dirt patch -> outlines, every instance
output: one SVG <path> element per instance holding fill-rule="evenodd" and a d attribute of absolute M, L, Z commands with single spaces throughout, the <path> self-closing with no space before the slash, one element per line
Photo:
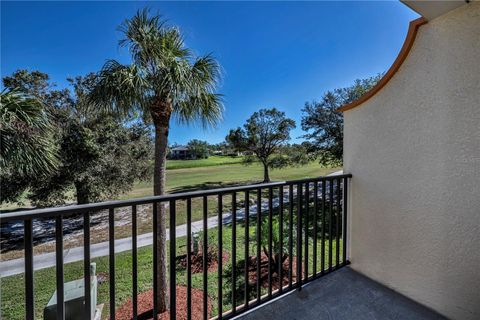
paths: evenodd
<path fill-rule="evenodd" d="M 11 223 L 2 223 L 0 229 L 0 261 L 5 261 L 24 257 L 23 242 L 23 223 L 19 222 L 13 222 Z M 46 253 L 55 252 L 55 219 L 36 219 L 34 222 L 34 255 L 38 255 Z M 69 249 L 79 247 L 83 245 L 83 215 L 63 219 L 64 221 L 64 249 Z M 91 215 L 90 234 L 90 242 L 92 245 L 98 243 L 108 241 L 108 211 L 104 210 Z M 115 239 L 119 239 L 131 236 L 131 211 L 127 208 L 120 208 L 115 211 Z M 138 235 L 145 233 L 151 232 L 151 206 L 146 205 L 137 207 L 137 219 Z"/>
<path fill-rule="evenodd" d="M 146 320 L 153 319 L 153 289 L 142 293 L 137 296 L 138 306 L 138 320 Z M 187 319 L 187 288 L 183 286 L 176 286 L 176 318 L 180 320 Z M 203 291 L 192 288 L 191 296 L 192 304 L 192 320 L 197 320 L 203 319 Z M 132 304 L 132 300 L 130 299 L 118 308 L 115 313 L 116 320 L 129 320 L 133 318 Z M 163 320 L 169 320 L 169 312 L 167 311 L 158 315 L 158 319 Z M 210 315 L 212 310 L 212 305 L 210 299 L 207 304 L 208 306 L 208 310 L 207 314 Z"/>
<path fill-rule="evenodd" d="M 201 273 L 203 272 L 203 255 L 201 252 L 197 254 L 191 254 L 191 259 L 192 267 L 191 265 L 192 274 Z M 218 259 L 217 255 L 207 254 L 207 272 L 217 271 L 218 267 Z M 184 255 L 176 259 L 179 259 L 178 265 L 183 269 L 187 269 L 187 257 L 188 256 Z M 223 252 L 222 257 L 222 264 L 224 265 L 229 261 L 230 256 L 228 252 Z"/>

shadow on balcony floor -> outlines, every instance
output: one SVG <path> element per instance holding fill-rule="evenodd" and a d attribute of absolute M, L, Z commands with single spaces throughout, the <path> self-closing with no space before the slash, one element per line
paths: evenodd
<path fill-rule="evenodd" d="M 287 319 L 291 320 L 322 319 L 377 319 L 396 320 L 445 319 L 444 317 L 364 276 L 354 271 L 350 267 L 345 267 L 311 283 L 303 288 L 258 309 L 237 318 L 242 320 L 259 319 Z"/>

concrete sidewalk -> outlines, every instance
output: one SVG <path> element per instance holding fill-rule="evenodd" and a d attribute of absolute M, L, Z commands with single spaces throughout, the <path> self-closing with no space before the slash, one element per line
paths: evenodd
<path fill-rule="evenodd" d="M 0 262 L 0 277 L 6 277 L 24 272 L 24 258 L 14 259 Z M 43 254 L 34 256 L 34 270 L 38 270 L 55 266 L 56 262 L 55 257 L 55 252 Z M 64 263 L 69 263 L 83 260 L 84 254 L 83 247 L 77 247 L 64 250 Z M 109 255 L 109 242 L 107 241 L 91 245 L 90 250 L 91 258 L 101 257 Z M 132 237 L 115 240 L 115 253 L 132 250 Z M 140 248 L 153 244 L 153 233 L 142 234 L 137 236 L 137 247 Z M 176 226 L 176 238 L 187 236 L 187 224 Z M 192 232 L 194 233 L 203 230 L 203 220 L 192 222 Z M 207 219 L 207 224 L 209 229 L 217 227 L 218 221 L 218 217 L 212 217 Z M 232 219 L 231 213 L 227 213 L 222 215 L 222 223 L 225 224 L 231 223 Z M 242 212 L 237 212 L 237 220 L 243 220 L 244 216 Z M 169 229 L 167 229 L 167 240 L 169 240 Z M 251 216 L 257 215 L 251 212 Z"/>

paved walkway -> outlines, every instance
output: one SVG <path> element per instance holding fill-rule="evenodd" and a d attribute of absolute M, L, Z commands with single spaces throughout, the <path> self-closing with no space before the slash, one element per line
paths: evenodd
<path fill-rule="evenodd" d="M 24 258 L 14 259 L 0 262 L 0 277 L 4 277 L 22 273 L 24 272 Z M 55 256 L 55 252 L 43 254 L 34 256 L 34 270 L 38 270 L 55 266 L 56 262 Z M 64 250 L 64 263 L 83 261 L 84 253 L 83 247 L 77 247 Z M 90 252 L 92 258 L 100 257 L 109 255 L 109 242 L 107 241 L 91 245 Z M 132 237 L 115 240 L 115 252 L 117 253 L 132 250 Z M 151 232 L 137 236 L 137 248 L 153 245 L 153 234 Z M 176 226 L 176 238 L 187 236 L 187 224 Z M 203 230 L 203 220 L 192 222 L 192 232 L 194 233 Z M 218 221 L 218 217 L 212 217 L 207 219 L 207 224 L 209 229 L 217 227 Z M 222 224 L 228 224 L 232 222 L 232 217 L 230 212 L 222 215 Z M 237 213 L 237 221 L 243 220 L 244 215 L 242 210 Z M 250 215 L 255 217 L 255 211 L 251 211 Z M 167 229 L 167 240 L 169 240 L 169 229 Z M 262 211 L 264 210 L 262 204 Z"/>
<path fill-rule="evenodd" d="M 341 320 L 375 320 L 379 319 L 388 320 L 442 320 L 446 318 L 402 295 L 358 273 L 349 267 L 345 267 L 312 282 L 300 291 L 295 291 L 270 303 L 253 310 L 247 314 L 239 316 L 235 319 L 247 320 L 260 319 L 267 320 L 271 319 L 306 320 L 318 319 Z"/>

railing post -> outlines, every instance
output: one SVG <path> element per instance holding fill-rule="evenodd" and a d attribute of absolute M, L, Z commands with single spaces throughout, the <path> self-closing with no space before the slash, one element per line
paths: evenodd
<path fill-rule="evenodd" d="M 279 268 L 278 272 L 279 280 L 279 292 L 281 293 L 283 290 L 283 265 L 282 261 L 283 255 L 283 247 L 284 243 L 283 234 L 283 221 L 284 217 L 283 198 L 283 186 L 280 186 L 279 189 L 279 244 L 280 242 L 279 251 Z"/>
<path fill-rule="evenodd" d="M 217 260 L 218 268 L 218 289 L 217 287 L 218 293 L 218 320 L 222 319 L 223 307 L 222 301 L 223 297 L 222 290 L 222 279 L 223 269 L 222 265 L 223 253 L 223 235 L 222 231 L 223 223 L 223 203 L 222 194 L 218 194 L 218 215 L 217 219 L 218 235 L 218 262 Z"/>
<path fill-rule="evenodd" d="M 340 264 L 339 262 L 340 258 L 339 249 L 340 251 L 340 232 L 341 228 L 340 223 L 340 217 L 342 213 L 341 208 L 341 190 L 340 192 L 341 184 L 341 180 L 337 178 L 336 187 L 336 197 L 337 197 L 335 214 L 336 220 L 336 261 L 335 265 L 337 269 L 338 268 Z"/>
<path fill-rule="evenodd" d="M 84 288 L 85 302 L 84 311 L 87 316 L 87 320 L 91 320 L 91 278 L 90 255 L 90 212 L 86 211 L 83 215 L 83 233 L 84 239 L 83 243 L 84 249 Z"/>
<path fill-rule="evenodd" d="M 208 200 L 207 196 L 203 196 L 203 242 L 202 251 L 203 265 L 202 269 L 203 273 L 203 319 L 206 320 L 208 319 L 208 275 L 207 271 L 208 267 L 208 259 L 207 261 L 208 253 L 208 236 L 207 238 L 208 232 Z"/>
<path fill-rule="evenodd" d="M 244 292 L 244 309 L 248 309 L 249 299 L 249 243 L 249 212 L 250 206 L 249 201 L 250 195 L 248 189 L 245 192 L 245 206 L 244 210 L 245 214 L 245 221 L 244 219 L 245 227 L 245 252 L 244 269 L 245 267 L 244 276 L 245 281 Z"/>
<path fill-rule="evenodd" d="M 137 297 L 138 293 L 137 264 L 138 264 L 137 257 L 137 208 L 134 204 L 132 207 L 132 266 L 132 311 L 133 315 L 132 319 L 137 320 L 138 306 L 137 308 L 138 301 Z"/>
<path fill-rule="evenodd" d="M 169 266 L 170 274 L 170 319 L 175 320 L 176 318 L 176 201 L 171 199 L 169 204 L 170 218 L 170 235 L 169 239 L 170 249 L 170 262 Z"/>
<path fill-rule="evenodd" d="M 322 224 L 321 235 L 321 242 L 322 240 L 321 249 L 321 275 L 323 275 L 325 271 L 325 246 L 326 224 L 326 180 L 322 178 L 322 204 L 321 202 L 322 210 L 322 219 L 321 226 Z"/>
<path fill-rule="evenodd" d="M 158 319 L 158 289 L 159 291 L 158 284 L 158 231 L 159 233 L 158 222 L 159 224 L 158 218 L 159 206 L 164 204 L 157 202 L 153 202 L 152 207 L 152 223 L 153 245 L 153 287 L 153 319 Z M 164 213 L 164 210 L 159 210 L 163 213 Z"/>
<path fill-rule="evenodd" d="M 257 303 L 259 304 L 261 300 L 261 288 L 260 284 L 261 272 L 261 253 L 260 249 L 261 243 L 261 224 L 262 220 L 261 215 L 262 215 L 261 204 L 261 188 L 257 189 L 257 217 L 256 244 L 256 253 L 257 257 L 256 272 L 256 287 Z"/>
<path fill-rule="evenodd" d="M 333 230 L 333 183 L 334 179 L 329 179 L 329 243 L 328 262 L 329 266 L 328 267 L 328 271 L 331 272 L 332 270 L 332 263 L 333 257 L 332 259 L 333 254 L 332 252 L 333 240 L 332 236 Z"/>
<path fill-rule="evenodd" d="M 26 319 L 35 319 L 34 296 L 34 282 L 33 259 L 33 236 L 32 219 L 24 220 L 24 234 L 25 256 L 25 295 Z"/>
<path fill-rule="evenodd" d="M 236 248 L 236 228 L 237 230 L 236 223 L 237 223 L 236 194 L 234 191 L 231 198 L 232 206 L 232 285 L 233 283 L 232 292 L 232 310 L 235 314 L 237 305 L 236 298 L 237 293 L 236 290 L 236 281 L 237 277 L 236 270 L 237 266 L 236 265 L 236 253 L 237 255 Z"/>
<path fill-rule="evenodd" d="M 56 217 L 56 224 L 55 228 L 56 238 L 56 277 L 57 299 L 57 319 L 62 320 L 65 318 L 64 299 L 64 280 L 63 257 L 63 225 L 62 216 L 60 215 Z"/>
<path fill-rule="evenodd" d="M 348 212 L 347 208 L 348 200 L 348 179 L 346 176 L 343 181 L 343 238 L 343 265 L 347 265 L 347 240 L 348 242 L 347 233 L 347 218 Z"/>
<path fill-rule="evenodd" d="M 268 190 L 268 256 L 268 292 L 268 298 L 270 299 L 272 296 L 272 258 L 271 258 L 274 253 L 273 252 L 272 246 L 273 220 L 273 189 L 270 187 Z"/>
<path fill-rule="evenodd" d="M 314 219 L 313 224 L 314 222 L 313 231 L 313 264 L 312 268 L 313 268 L 312 272 L 314 278 L 317 274 L 317 261 L 318 259 L 317 254 L 318 248 L 317 249 L 318 236 L 318 181 L 315 181 L 314 184 L 314 211 L 313 209 L 314 215 Z"/>
<path fill-rule="evenodd" d="M 188 198 L 187 201 L 187 320 L 191 320 L 192 316 L 192 300 L 191 296 L 192 286 L 192 279 L 191 258 L 192 236 L 192 227 L 191 229 L 192 221 L 192 211 L 191 198 Z"/>
<path fill-rule="evenodd" d="M 309 183 L 308 181 L 305 185 L 305 210 L 304 214 L 305 220 L 305 236 L 304 234 L 305 239 L 304 248 L 305 252 L 304 263 L 304 283 L 308 282 L 309 272 L 308 264 L 309 262 L 308 246 L 309 242 L 309 223 L 310 225 L 309 218 L 310 211 L 309 204 Z"/>
<path fill-rule="evenodd" d="M 290 184 L 289 187 L 289 238 L 288 242 L 289 262 L 289 272 L 288 276 L 289 280 L 289 289 L 291 289 L 293 280 L 292 281 L 293 275 L 293 226 L 294 222 L 293 215 L 294 215 L 293 206 L 294 199 L 293 194 L 293 184 Z"/>
<path fill-rule="evenodd" d="M 109 282 L 110 292 L 109 296 L 110 302 L 110 319 L 115 320 L 115 248 L 114 219 L 114 208 L 110 208 L 109 211 Z"/>
<path fill-rule="evenodd" d="M 297 186 L 297 236 L 296 234 L 297 242 L 297 267 L 296 265 L 297 272 L 296 279 L 297 283 L 297 287 L 300 292 L 302 284 L 302 185 L 300 182 Z"/>

